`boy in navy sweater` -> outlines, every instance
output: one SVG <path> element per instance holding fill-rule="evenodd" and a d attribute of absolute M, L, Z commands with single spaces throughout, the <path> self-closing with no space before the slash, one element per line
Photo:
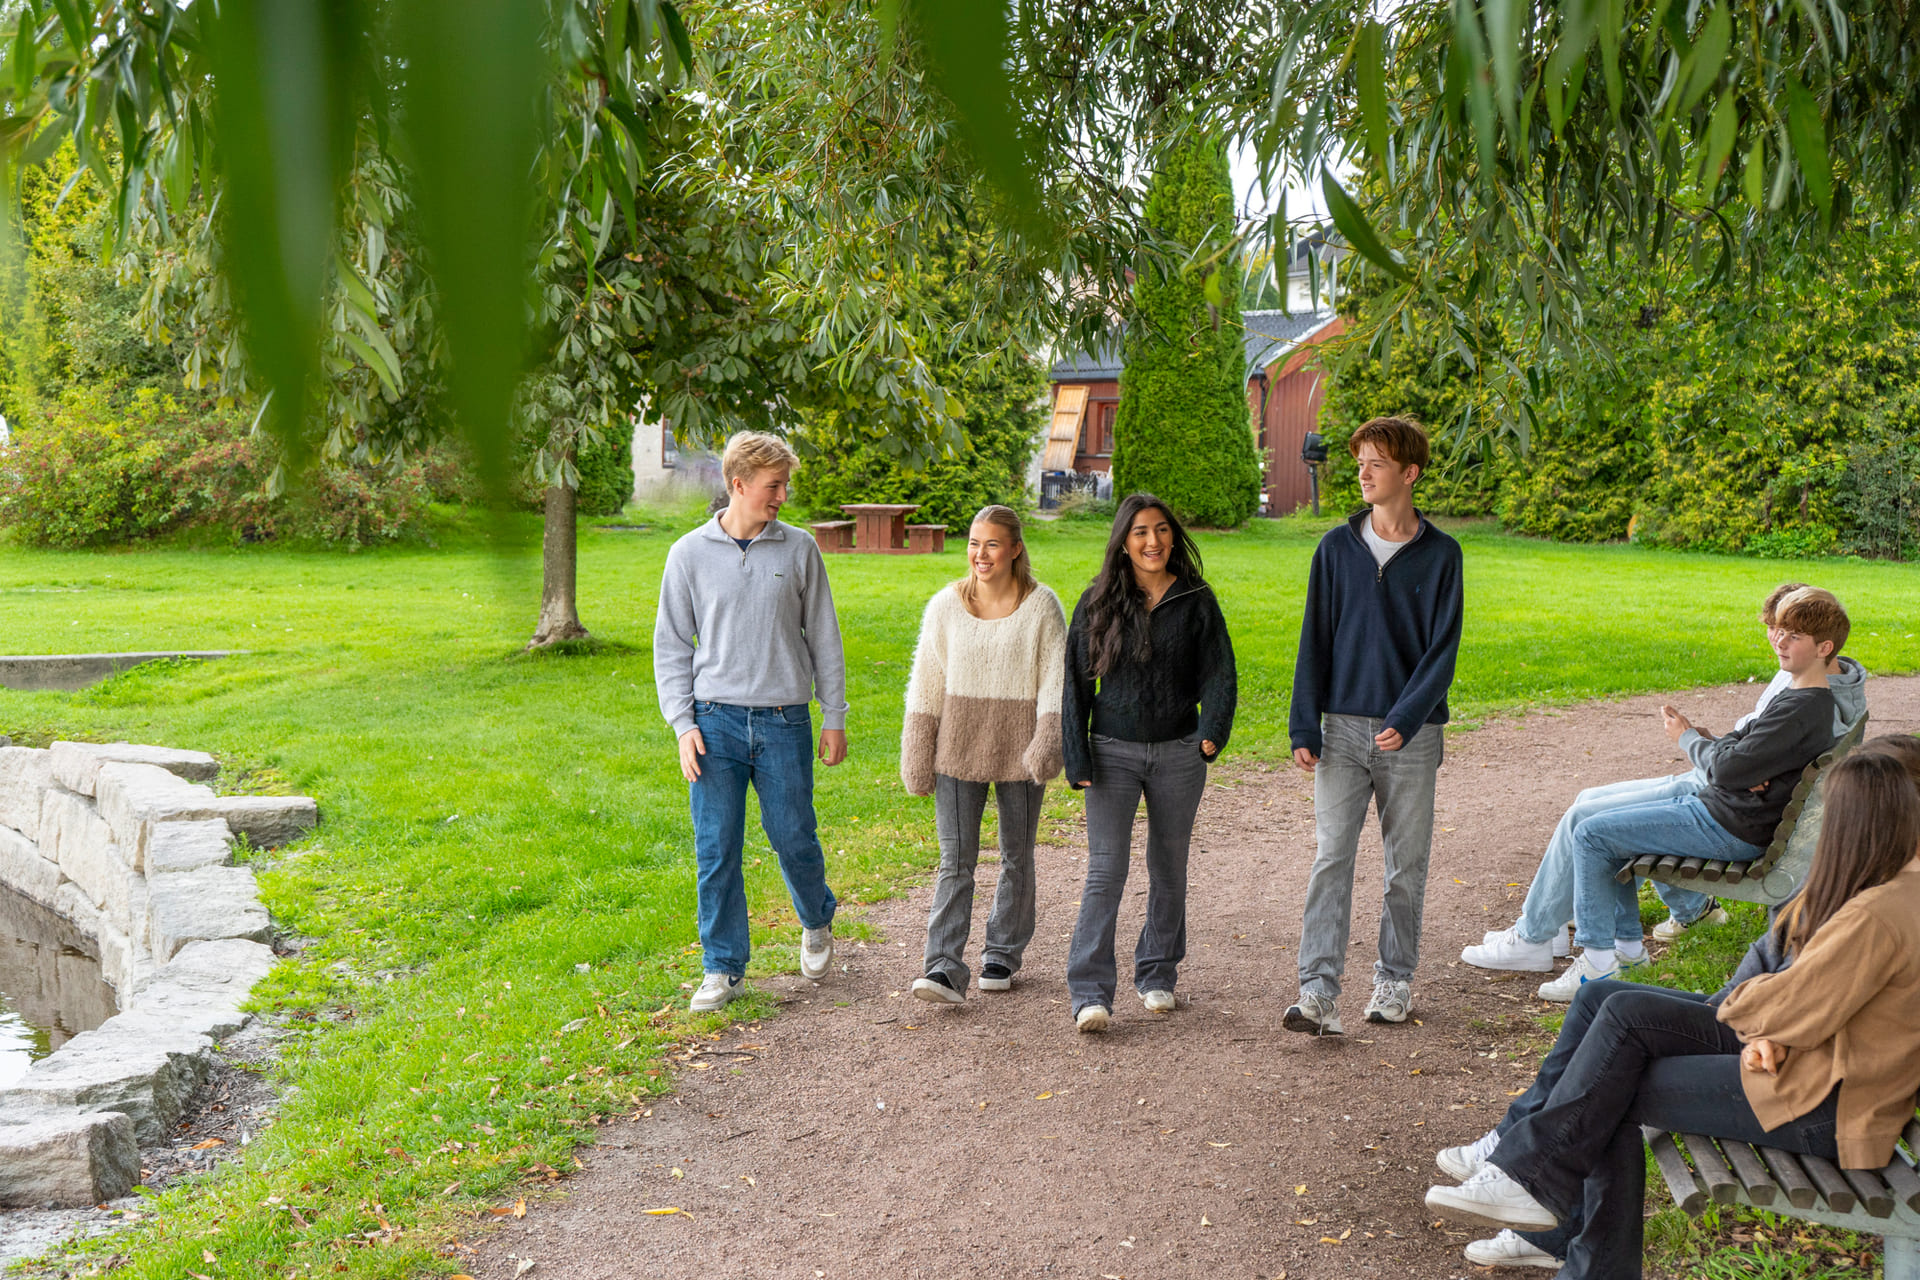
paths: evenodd
<path fill-rule="evenodd" d="M 1373 992 L 1364 1014 L 1369 1022 L 1403 1023 L 1412 1011 L 1410 980 L 1417 963 L 1434 814 L 1435 783 L 1462 625 L 1462 552 L 1457 542 L 1427 521 L 1413 507 L 1413 485 L 1430 459 L 1428 438 L 1419 424 L 1402 416 L 1368 421 L 1348 440 L 1368 506 L 1322 538 L 1312 562 L 1292 697 L 1290 735 L 1295 763 L 1315 776 L 1317 855 L 1310 874 L 1300 949 L 1300 996 L 1283 1017 L 1288 1030 L 1335 1035 L 1343 1030 L 1336 1007 L 1348 944 L 1355 855 L 1370 800 L 1377 804 L 1384 848 L 1385 882 Z"/>

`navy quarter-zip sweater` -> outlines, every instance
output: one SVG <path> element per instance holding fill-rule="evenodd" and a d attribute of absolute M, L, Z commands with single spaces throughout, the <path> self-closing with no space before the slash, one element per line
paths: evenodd
<path fill-rule="evenodd" d="M 1320 754 L 1322 746 L 1321 716 L 1329 713 L 1381 719 L 1409 742 L 1424 724 L 1444 724 L 1449 718 L 1446 696 L 1454 675 L 1463 615 L 1462 551 L 1458 543 L 1420 515 L 1418 532 L 1382 566 L 1377 564 L 1363 538 L 1361 522 L 1371 518 L 1367 507 L 1322 537 L 1312 560 L 1290 710 L 1290 744 Z"/>

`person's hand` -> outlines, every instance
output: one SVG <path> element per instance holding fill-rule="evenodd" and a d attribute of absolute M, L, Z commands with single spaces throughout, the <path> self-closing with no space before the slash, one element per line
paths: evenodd
<path fill-rule="evenodd" d="M 1373 739 L 1380 750 L 1387 751 L 1398 751 L 1404 744 L 1404 740 L 1398 730 L 1391 728 L 1386 728 Z"/>
<path fill-rule="evenodd" d="M 1660 709 L 1665 730 L 1670 741 L 1677 742 L 1685 732 L 1693 727 L 1689 719 L 1671 705 L 1662 705 Z"/>
<path fill-rule="evenodd" d="M 1070 781 L 1069 786 L 1075 790 L 1085 790 L 1090 786 L 1090 782 L 1082 781 Z"/>
<path fill-rule="evenodd" d="M 679 758 L 683 776 L 690 783 L 697 780 L 701 775 L 699 757 L 705 755 L 704 737 L 697 727 L 682 733 L 678 740 Z"/>
<path fill-rule="evenodd" d="M 820 736 L 818 751 L 818 758 L 830 767 L 837 765 L 846 759 L 848 751 L 845 729 L 823 729 Z"/>
<path fill-rule="evenodd" d="M 1203 740 L 1200 744 L 1201 751 L 1203 755 L 1210 758 L 1218 754 L 1219 748 L 1210 740 Z"/>
<path fill-rule="evenodd" d="M 1765 1038 L 1758 1038 L 1748 1043 L 1743 1049 L 1741 1055 L 1741 1066 L 1746 1070 L 1777 1076 L 1786 1059 L 1787 1048 Z"/>
<path fill-rule="evenodd" d="M 1296 766 L 1305 772 L 1312 773 L 1315 769 L 1319 761 L 1319 756 L 1309 748 L 1298 747 L 1293 750 L 1293 758 Z"/>
<path fill-rule="evenodd" d="M 1763 794 L 1771 787 L 1771 780 L 1767 780 L 1755 785 L 1747 789 L 1754 794 Z"/>

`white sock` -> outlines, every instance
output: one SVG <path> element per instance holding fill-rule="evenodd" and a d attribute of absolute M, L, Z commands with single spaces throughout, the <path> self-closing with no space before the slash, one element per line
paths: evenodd
<path fill-rule="evenodd" d="M 1588 947 L 1583 953 L 1592 967 L 1602 972 L 1617 968 L 1616 952 L 1612 949 L 1602 950 Z"/>
<path fill-rule="evenodd" d="M 1631 942 L 1621 941 L 1616 941 L 1616 951 L 1621 960 L 1629 962 L 1638 962 L 1645 959 L 1647 954 L 1643 939 Z"/>

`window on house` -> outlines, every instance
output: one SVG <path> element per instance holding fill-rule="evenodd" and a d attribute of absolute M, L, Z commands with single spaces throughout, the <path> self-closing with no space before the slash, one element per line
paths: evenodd
<path fill-rule="evenodd" d="M 1090 405 L 1087 413 L 1082 452 L 1089 455 L 1103 456 L 1112 454 L 1114 424 L 1117 413 L 1117 401 L 1101 401 Z"/>

